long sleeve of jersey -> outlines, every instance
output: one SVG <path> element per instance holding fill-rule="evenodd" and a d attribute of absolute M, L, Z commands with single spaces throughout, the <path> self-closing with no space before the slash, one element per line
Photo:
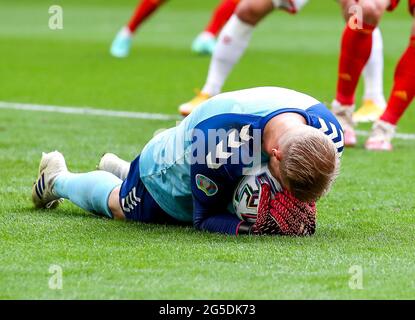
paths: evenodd
<path fill-rule="evenodd" d="M 231 213 L 227 210 L 227 206 L 230 202 L 230 192 L 229 179 L 219 170 L 212 170 L 203 165 L 194 164 L 191 169 L 191 177 L 193 200 L 193 224 L 196 229 L 206 231 L 234 235 L 238 234 L 239 225 L 241 224 L 241 220 L 235 215 Z"/>
<path fill-rule="evenodd" d="M 220 213 L 210 213 L 206 211 L 203 207 L 198 204 L 196 198 L 194 201 L 194 227 L 199 230 L 233 235 L 237 235 L 239 227 L 242 222 L 234 215 L 228 212 Z"/>

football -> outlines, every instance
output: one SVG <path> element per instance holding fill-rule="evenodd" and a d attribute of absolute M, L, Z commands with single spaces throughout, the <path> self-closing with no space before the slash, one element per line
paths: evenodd
<path fill-rule="evenodd" d="M 265 181 L 270 184 L 272 192 L 272 197 L 283 189 L 278 181 L 270 173 L 267 162 L 258 167 L 251 170 L 249 174 L 243 177 L 238 184 L 235 190 L 232 203 L 235 214 L 242 220 L 253 223 L 256 221 L 257 215 L 257 208 L 259 203 L 261 187 L 261 181 Z"/>

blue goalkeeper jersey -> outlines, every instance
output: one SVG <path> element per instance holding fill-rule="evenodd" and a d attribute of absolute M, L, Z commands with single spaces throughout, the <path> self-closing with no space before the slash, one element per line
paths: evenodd
<path fill-rule="evenodd" d="M 195 225 L 203 229 L 211 229 L 210 223 L 215 224 L 214 219 L 204 219 L 212 215 L 229 221 L 226 228 L 232 228 L 240 221 L 224 210 L 230 201 L 237 183 L 246 170 L 254 166 L 268 161 L 268 157 L 261 151 L 261 137 L 265 126 L 270 119 L 282 113 L 293 112 L 300 114 L 306 119 L 307 124 L 321 130 L 330 137 L 336 146 L 340 157 L 344 147 L 342 127 L 327 107 L 312 97 L 292 90 L 275 87 L 260 87 L 221 94 L 210 99 L 198 107 L 176 127 L 163 131 L 149 141 L 140 154 L 140 176 L 148 191 L 163 210 L 173 217 L 181 221 L 193 221 Z M 219 232 L 231 233 L 223 229 Z"/>

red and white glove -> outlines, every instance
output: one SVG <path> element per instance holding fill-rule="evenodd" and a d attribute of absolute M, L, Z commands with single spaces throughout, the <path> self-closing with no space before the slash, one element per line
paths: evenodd
<path fill-rule="evenodd" d="M 287 191 L 285 190 L 276 194 L 275 199 L 271 199 L 271 187 L 266 183 L 261 185 L 260 201 L 258 207 L 258 214 L 256 222 L 251 228 L 250 233 L 260 235 L 264 234 L 277 235 L 302 236 L 310 235 L 314 234 L 316 226 L 316 208 L 315 203 L 306 203 L 297 199 Z"/>

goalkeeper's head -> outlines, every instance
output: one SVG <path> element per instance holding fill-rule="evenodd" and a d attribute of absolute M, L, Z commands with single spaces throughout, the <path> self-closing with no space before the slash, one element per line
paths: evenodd
<path fill-rule="evenodd" d="M 301 126 L 287 131 L 281 135 L 276 149 L 272 150 L 272 156 L 270 160 L 270 169 L 274 176 L 278 177 L 283 186 L 293 194 L 298 199 L 302 201 L 309 202 L 316 201 L 330 190 L 331 186 L 338 174 L 340 164 L 339 159 L 335 145 L 330 138 L 319 130 L 309 126 Z"/>

